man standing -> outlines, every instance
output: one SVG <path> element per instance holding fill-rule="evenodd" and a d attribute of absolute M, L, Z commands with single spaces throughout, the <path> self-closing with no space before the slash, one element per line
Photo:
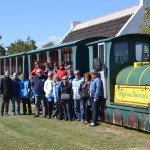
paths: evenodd
<path fill-rule="evenodd" d="M 12 93 L 13 91 L 12 96 L 12 115 L 16 115 L 15 112 L 15 100 L 17 103 L 17 115 L 20 115 L 20 78 L 19 80 L 18 75 L 15 71 L 13 74 L 12 85 Z"/>
<path fill-rule="evenodd" d="M 12 81 L 9 77 L 9 71 L 6 71 L 5 74 L 4 79 L 3 77 L 0 81 L 0 92 L 2 97 L 1 112 L 1 116 L 3 116 L 4 112 L 4 106 L 5 108 L 5 115 L 6 115 L 8 116 L 9 102 L 12 96 Z"/>
<path fill-rule="evenodd" d="M 31 87 L 30 81 L 27 79 L 26 78 L 25 74 L 23 73 L 21 74 L 20 87 L 20 99 L 22 100 L 23 106 L 23 115 L 26 115 L 27 109 L 26 108 L 26 104 L 28 104 L 28 114 L 31 115 L 32 114 L 31 107 L 30 97 Z"/>
<path fill-rule="evenodd" d="M 80 85 L 83 80 L 84 79 L 80 77 L 80 72 L 79 70 L 75 70 L 74 73 L 75 79 L 73 79 L 72 84 L 73 95 L 74 103 L 74 107 L 75 113 L 77 117 L 77 120 L 75 121 L 79 121 L 84 122 L 84 112 L 83 101 L 80 95 L 79 94 L 79 89 Z"/>
<path fill-rule="evenodd" d="M 35 117 L 39 117 L 39 115 L 40 109 L 39 111 L 40 106 L 40 102 L 42 103 L 43 111 L 43 117 L 46 117 L 46 104 L 45 95 L 44 88 L 44 84 L 47 79 L 47 78 L 46 76 L 42 74 L 42 70 L 40 69 L 37 70 L 37 74 L 38 75 L 34 76 L 32 83 L 32 86 L 34 91 L 35 97 L 35 108 L 36 112 Z"/>

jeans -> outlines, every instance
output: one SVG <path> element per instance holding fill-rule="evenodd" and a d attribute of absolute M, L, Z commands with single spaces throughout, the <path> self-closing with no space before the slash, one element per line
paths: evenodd
<path fill-rule="evenodd" d="M 7 114 L 8 114 L 9 104 L 10 98 L 9 98 L 2 96 L 2 100 L 1 109 L 1 114 L 3 114 L 4 112 L 4 106 L 5 108 L 5 113 Z"/>
<path fill-rule="evenodd" d="M 46 103 L 45 96 L 35 96 L 35 107 L 36 115 L 39 115 L 40 113 L 40 102 L 42 104 L 43 110 L 43 116 L 46 116 Z"/>
<path fill-rule="evenodd" d="M 71 109 L 72 111 L 71 106 L 71 101 L 69 100 L 62 100 L 62 105 L 64 112 L 65 120 L 69 120 L 67 119 L 72 120 L 72 113 Z"/>
<path fill-rule="evenodd" d="M 15 100 L 17 103 L 17 114 L 20 115 L 20 99 L 18 97 L 14 97 L 14 95 L 11 100 L 12 102 L 12 115 L 15 115 Z"/>
<path fill-rule="evenodd" d="M 82 99 L 80 100 L 74 100 L 74 107 L 75 113 L 77 117 L 78 120 L 84 120 L 84 113 L 83 100 Z"/>
<path fill-rule="evenodd" d="M 97 124 L 98 119 L 98 115 L 100 111 L 100 98 L 96 100 L 98 101 L 94 102 L 94 98 L 92 97 L 91 96 L 90 100 L 92 108 L 92 119 L 94 124 Z"/>

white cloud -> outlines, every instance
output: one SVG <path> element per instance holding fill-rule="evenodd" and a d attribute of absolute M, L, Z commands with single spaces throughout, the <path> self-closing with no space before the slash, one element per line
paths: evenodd
<path fill-rule="evenodd" d="M 36 46 L 40 48 L 42 47 L 42 45 L 46 44 L 46 42 L 36 42 Z"/>
<path fill-rule="evenodd" d="M 55 42 L 53 43 L 57 44 L 61 41 L 62 37 L 55 36 L 51 36 L 49 37 L 48 38 L 49 42 Z"/>
<path fill-rule="evenodd" d="M 50 42 L 54 42 L 54 44 L 57 44 L 61 41 L 62 37 L 55 36 L 51 36 L 47 38 L 49 39 L 45 42 L 41 42 L 41 41 L 36 42 L 36 46 L 39 48 L 40 48 L 44 45 Z"/>

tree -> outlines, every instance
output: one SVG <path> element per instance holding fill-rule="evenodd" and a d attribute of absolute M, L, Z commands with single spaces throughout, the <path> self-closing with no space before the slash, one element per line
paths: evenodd
<path fill-rule="evenodd" d="M 146 7 L 148 8 L 145 8 L 144 21 L 140 24 L 139 28 L 139 32 L 145 34 L 150 34 L 150 7 Z"/>
<path fill-rule="evenodd" d="M 26 52 L 32 50 L 34 50 L 38 47 L 34 44 L 36 43 L 32 38 L 31 40 L 30 36 L 28 36 L 26 41 L 23 41 L 19 39 L 13 43 L 9 44 L 11 45 L 6 48 L 8 48 L 7 53 L 9 54 L 13 54 L 17 53 Z"/>
<path fill-rule="evenodd" d="M 54 42 L 50 42 L 48 43 L 43 45 L 42 48 L 51 47 L 49 46 L 54 46 L 55 45 Z"/>
<path fill-rule="evenodd" d="M 6 55 L 6 51 L 3 45 L 4 44 L 0 44 L 0 56 L 5 56 Z M 2 36 L 0 34 L 0 39 L 2 39 Z"/>

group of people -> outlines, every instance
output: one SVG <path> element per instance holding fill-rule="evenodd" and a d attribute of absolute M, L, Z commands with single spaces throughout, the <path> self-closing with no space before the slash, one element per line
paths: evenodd
<path fill-rule="evenodd" d="M 28 80 L 23 72 L 19 80 L 18 75 L 15 71 L 13 74 L 13 78 L 11 79 L 8 71 L 5 72 L 5 76 L 0 80 L 0 93 L 2 98 L 1 111 L 1 116 L 4 116 L 4 106 L 5 108 L 5 115 L 9 115 L 8 114 L 9 102 L 11 99 L 12 105 L 12 115 L 16 115 L 15 106 L 15 102 L 17 102 L 17 115 L 20 115 L 20 100 L 22 100 L 23 106 L 23 115 L 27 114 L 26 104 L 28 104 L 28 114 L 32 115 L 31 102 L 31 98 L 34 102 L 35 106 L 35 113 L 34 117 L 40 117 L 40 106 L 42 106 L 43 113 L 43 117 L 50 119 L 52 116 L 60 120 L 65 119 L 63 120 L 71 122 L 73 120 L 78 122 L 82 122 L 86 124 L 90 123 L 90 127 L 93 127 L 97 125 L 99 110 L 103 95 L 102 82 L 96 70 L 93 70 L 84 74 L 82 79 L 80 75 L 80 71 L 78 70 L 73 71 L 69 65 L 66 69 L 63 62 L 59 63 L 55 62 L 54 65 L 51 61 L 51 58 L 49 58 L 44 67 L 40 65 L 39 61 L 36 61 L 34 70 L 30 74 L 29 78 Z M 90 122 L 91 118 L 91 108 L 92 110 L 92 124 Z"/>

